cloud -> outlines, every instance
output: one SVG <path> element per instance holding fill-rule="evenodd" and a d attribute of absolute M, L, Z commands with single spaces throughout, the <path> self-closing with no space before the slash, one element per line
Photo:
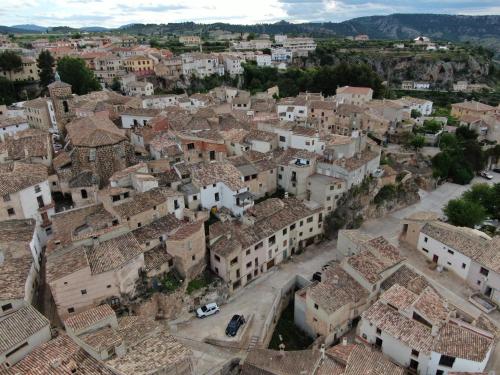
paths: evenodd
<path fill-rule="evenodd" d="M 203 23 L 222 22 L 248 24 L 274 22 L 284 19 L 292 22 L 329 21 L 337 22 L 360 16 L 389 14 L 397 12 L 404 13 L 440 13 L 463 14 L 500 14 L 499 0 L 442 0 L 438 2 L 434 0 L 397 0 L 250 0 L 104 0 L 12 0 L 1 0 L 0 24 L 11 25 L 25 23 L 35 23 L 50 27 L 56 24 L 64 24 L 75 27 L 84 26 L 94 23 L 107 27 L 114 27 L 131 23 L 160 23 L 193 21 Z"/>

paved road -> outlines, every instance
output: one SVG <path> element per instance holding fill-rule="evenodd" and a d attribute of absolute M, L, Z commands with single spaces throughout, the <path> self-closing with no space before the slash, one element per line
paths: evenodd
<path fill-rule="evenodd" d="M 197 365 L 200 374 L 206 372 L 202 370 L 219 366 L 227 360 L 227 355 L 217 361 L 215 353 L 210 353 L 210 345 L 201 344 L 205 338 L 227 339 L 224 334 L 225 327 L 233 314 L 241 314 L 248 316 L 253 315 L 253 323 L 246 329 L 250 330 L 248 336 L 261 336 L 264 323 L 281 288 L 287 284 L 289 280 L 298 274 L 308 278 L 330 260 L 335 259 L 336 243 L 332 241 L 326 241 L 317 246 L 312 246 L 304 253 L 290 261 L 277 267 L 250 284 L 231 297 L 227 304 L 223 305 L 219 314 L 202 320 L 197 319 L 191 316 L 186 316 L 179 319 L 184 322 L 172 326 L 173 334 L 181 338 L 197 353 Z M 401 225 L 399 220 L 414 212 L 426 210 L 442 213 L 442 208 L 447 201 L 460 195 L 470 187 L 447 183 L 430 192 L 420 191 L 421 201 L 416 204 L 391 214 L 386 217 L 365 222 L 361 229 L 366 232 L 375 235 L 383 235 L 392 242 L 397 244 Z M 428 269 L 424 260 L 408 249 L 402 248 L 403 254 L 409 258 L 409 263 L 417 270 L 425 274 L 432 279 L 436 287 L 449 301 L 469 314 L 476 317 L 480 311 L 466 300 L 468 291 L 460 280 L 456 280 L 448 273 L 439 274 Z M 500 361 L 500 345 L 492 356 L 497 358 L 491 362 Z M 500 182 L 500 175 L 496 174 L 493 182 Z M 487 180 L 477 178 L 472 183 L 485 182 Z M 492 363 L 490 368 L 499 370 L 497 363 Z"/>
<path fill-rule="evenodd" d="M 202 319 L 191 317 L 174 327 L 174 333 L 178 336 L 202 342 L 206 338 L 228 340 L 224 333 L 227 323 L 234 314 L 253 315 L 252 323 L 247 327 L 250 331 L 248 336 L 261 336 L 265 321 L 272 308 L 273 303 L 280 290 L 297 274 L 309 278 L 326 263 L 335 258 L 335 243 L 325 242 L 318 245 L 310 246 L 307 251 L 298 256 L 294 256 L 293 260 L 280 265 L 254 281 L 231 297 L 227 303 L 221 306 L 221 313 Z"/>

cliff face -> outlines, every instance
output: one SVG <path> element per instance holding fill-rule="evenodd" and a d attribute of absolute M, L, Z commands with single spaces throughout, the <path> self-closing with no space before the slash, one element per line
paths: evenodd
<path fill-rule="evenodd" d="M 464 56 L 458 59 L 438 56 L 424 56 L 420 55 L 412 56 L 389 56 L 382 54 L 378 56 L 373 54 L 369 56 L 352 54 L 343 54 L 331 54 L 331 61 L 334 65 L 344 61 L 349 64 L 362 63 L 366 63 L 384 80 L 390 81 L 391 84 L 397 84 L 405 80 L 420 81 L 425 81 L 430 82 L 439 87 L 448 88 L 455 82 L 461 80 L 466 80 L 470 82 L 487 83 L 490 65 L 490 61 L 481 57 L 476 57 L 472 55 Z M 309 66 L 319 65 L 319 62 L 313 58 L 305 64 Z"/>

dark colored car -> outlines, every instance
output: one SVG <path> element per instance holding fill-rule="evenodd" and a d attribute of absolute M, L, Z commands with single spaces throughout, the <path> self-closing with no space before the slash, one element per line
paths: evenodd
<path fill-rule="evenodd" d="M 226 335 L 234 337 L 237 333 L 240 327 L 245 324 L 245 320 L 243 316 L 244 315 L 234 315 L 228 324 L 228 325 L 226 329 Z"/>
<path fill-rule="evenodd" d="M 491 170 L 493 170 L 493 172 L 500 173 L 500 168 L 495 168 Z"/>

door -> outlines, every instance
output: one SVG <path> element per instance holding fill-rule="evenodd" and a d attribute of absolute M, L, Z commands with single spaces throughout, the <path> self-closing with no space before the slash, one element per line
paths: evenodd
<path fill-rule="evenodd" d="M 491 297 L 492 292 L 492 288 L 488 286 L 487 286 L 485 290 L 484 295 L 488 297 Z"/>
<path fill-rule="evenodd" d="M 419 363 L 417 363 L 419 362 L 413 359 L 412 360 L 411 358 L 409 367 L 412 371 L 413 370 L 417 371 Z"/>
<path fill-rule="evenodd" d="M 380 349 L 381 347 L 382 349 L 382 346 L 383 340 L 377 337 L 376 340 L 375 346 Z"/>
<path fill-rule="evenodd" d="M 272 268 L 275 264 L 275 262 L 273 258 L 272 260 L 270 260 L 267 264 L 267 268 L 268 270 Z"/>
<path fill-rule="evenodd" d="M 437 264 L 438 262 L 439 256 L 438 255 L 434 255 L 433 258 L 433 262 Z"/>

